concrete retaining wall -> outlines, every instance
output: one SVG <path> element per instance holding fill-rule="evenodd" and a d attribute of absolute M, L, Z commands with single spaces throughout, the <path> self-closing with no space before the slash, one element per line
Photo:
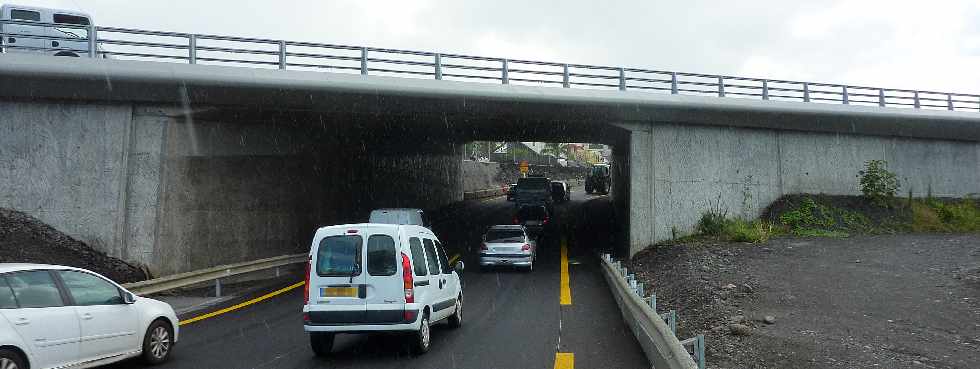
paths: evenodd
<path fill-rule="evenodd" d="M 980 192 L 980 145 L 974 142 L 847 134 L 691 125 L 653 124 L 649 125 L 631 125 L 632 134 L 630 148 L 631 180 L 629 193 L 631 227 L 630 244 L 631 255 L 653 243 L 671 238 L 673 228 L 682 235 L 691 233 L 703 213 L 710 209 L 725 211 L 731 216 L 757 218 L 766 206 L 784 194 L 811 193 L 850 195 L 860 194 L 857 174 L 868 160 L 883 159 L 888 161 L 889 169 L 897 174 L 902 184 L 900 192 L 904 197 L 910 189 L 914 196 L 948 196 L 959 197 Z"/>
<path fill-rule="evenodd" d="M 468 160 L 462 160 L 463 192 L 471 192 L 499 187 L 503 185 L 495 181 L 500 172 L 500 164 L 496 162 L 483 162 Z"/>
<path fill-rule="evenodd" d="M 116 104 L 6 101 L 0 104 L 0 206 L 23 211 L 113 257 L 148 266 L 156 276 L 307 250 L 310 237 L 318 226 L 366 220 L 369 210 L 378 207 L 435 207 L 462 199 L 460 147 L 451 143 L 403 145 L 394 140 L 401 135 L 364 129 L 358 124 L 323 124 L 328 118 L 321 117 L 316 125 L 304 120 L 263 119 L 239 122 L 232 118 L 195 119 L 192 113 L 179 109 Z"/>

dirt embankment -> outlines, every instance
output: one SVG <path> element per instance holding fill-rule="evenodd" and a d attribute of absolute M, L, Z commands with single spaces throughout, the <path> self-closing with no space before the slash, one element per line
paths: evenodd
<path fill-rule="evenodd" d="M 139 268 L 95 250 L 84 243 L 70 237 L 35 218 L 18 211 L 0 208 L 0 263 L 34 263 L 63 265 L 87 269 L 103 275 L 119 283 L 127 283 L 146 279 L 145 273 Z"/>

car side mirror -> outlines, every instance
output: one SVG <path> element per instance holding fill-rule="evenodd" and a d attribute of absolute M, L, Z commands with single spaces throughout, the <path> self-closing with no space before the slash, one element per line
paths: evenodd
<path fill-rule="evenodd" d="M 464 270 L 465 264 L 464 265 L 463 261 L 457 261 L 453 268 L 454 271 L 461 272 Z"/>
<path fill-rule="evenodd" d="M 136 299 L 134 294 L 131 294 L 133 293 L 127 291 L 123 293 L 123 302 L 126 304 L 134 304 Z"/>

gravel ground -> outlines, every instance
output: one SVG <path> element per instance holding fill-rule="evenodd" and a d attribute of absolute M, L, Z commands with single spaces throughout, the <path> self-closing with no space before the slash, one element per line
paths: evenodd
<path fill-rule="evenodd" d="M 718 243 L 705 242 L 661 247 L 636 255 L 629 269 L 658 294 L 659 310 L 676 309 L 679 315 L 678 330 L 682 339 L 704 332 L 706 339 L 708 368 L 980 368 L 980 235 L 964 235 L 909 235 L 863 236 L 841 239 L 813 238 L 779 238 L 764 244 Z M 771 316 L 773 324 L 763 321 Z"/>
<path fill-rule="evenodd" d="M 35 263 L 64 265 L 87 269 L 103 275 L 119 283 L 127 283 L 146 279 L 144 272 L 138 268 L 93 249 L 87 245 L 60 232 L 37 219 L 18 211 L 0 208 L 0 263 Z"/>

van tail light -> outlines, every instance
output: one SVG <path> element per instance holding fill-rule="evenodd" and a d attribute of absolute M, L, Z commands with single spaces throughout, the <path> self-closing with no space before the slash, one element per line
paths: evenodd
<path fill-rule="evenodd" d="M 488 251 L 488 245 L 487 247 L 486 243 L 481 243 L 480 248 L 481 251 Z"/>
<path fill-rule="evenodd" d="M 311 267 L 312 261 L 310 256 L 307 264 L 305 269 L 304 290 L 304 305 L 307 305 L 309 303 L 310 287 L 310 279 Z"/>
<path fill-rule="evenodd" d="M 522 245 L 522 251 L 530 251 L 530 245 L 526 243 L 527 244 Z"/>
<path fill-rule="evenodd" d="M 549 221 L 549 218 L 547 217 L 545 217 L 542 222 L 543 225 L 547 225 Z"/>
<path fill-rule="evenodd" d="M 403 272 L 403 278 L 405 302 L 408 303 L 414 303 L 414 281 L 412 272 L 412 268 L 408 256 L 402 252 L 401 257 Z"/>

